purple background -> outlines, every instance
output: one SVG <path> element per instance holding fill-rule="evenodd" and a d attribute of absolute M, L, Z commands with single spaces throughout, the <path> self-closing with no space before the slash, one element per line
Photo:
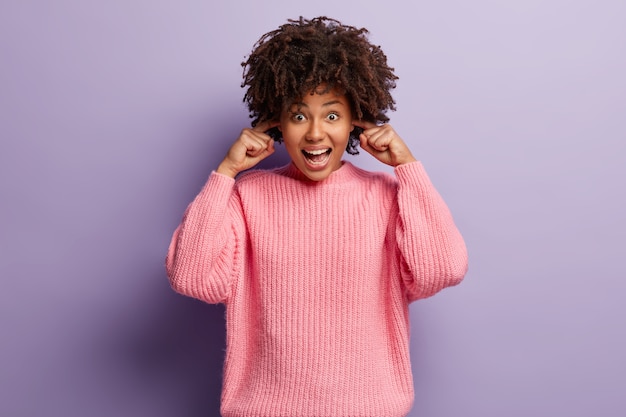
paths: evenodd
<path fill-rule="evenodd" d="M 417 397 L 411 416 L 441 417 L 460 416 L 626 416 L 626 279 L 626 76 L 626 4 L 619 0 L 378 2 L 208 1 L 9 1 L 0 2 L 0 276 L 3 284 L 0 294 L 0 416 L 217 416 L 224 342 L 223 310 L 172 293 L 162 268 L 167 245 L 183 211 L 248 120 L 242 101 L 240 64 L 258 37 L 291 17 L 327 14 L 353 25 L 369 27 L 374 42 L 382 46 L 400 78 L 396 94 L 398 111 L 391 114 L 392 124 L 420 157 L 454 214 L 470 251 L 470 271 L 462 285 L 412 305 L 412 352 Z M 386 169 L 364 153 L 347 159 L 369 169 Z M 283 151 L 267 164 L 287 162 Z"/>

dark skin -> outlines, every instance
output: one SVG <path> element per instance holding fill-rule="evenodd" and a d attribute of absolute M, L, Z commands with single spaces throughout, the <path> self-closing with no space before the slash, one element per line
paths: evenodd
<path fill-rule="evenodd" d="M 392 167 L 417 161 L 406 144 L 389 124 L 377 125 L 373 123 L 365 121 L 358 121 L 354 120 L 353 124 L 364 129 L 363 133 L 359 136 L 361 148 L 372 155 L 381 162 Z"/>
<path fill-rule="evenodd" d="M 265 133 L 270 129 L 279 125 L 279 121 L 269 121 L 258 123 L 254 128 L 244 128 L 237 139 L 232 145 L 225 157 L 218 167 L 216 171 L 221 174 L 234 178 L 241 172 L 251 168 L 267 157 L 274 153 L 274 141 L 270 136 Z"/>
<path fill-rule="evenodd" d="M 276 121 L 259 123 L 254 128 L 245 128 L 231 147 L 216 171 L 232 178 L 243 171 L 251 168 L 275 152 L 273 139 L 265 133 L 271 128 L 279 126 L 280 122 Z M 352 125 L 363 128 L 363 133 L 359 136 L 361 148 L 386 165 L 395 167 L 399 165 L 417 161 L 406 144 L 389 124 L 378 125 L 365 121 L 352 119 Z"/>

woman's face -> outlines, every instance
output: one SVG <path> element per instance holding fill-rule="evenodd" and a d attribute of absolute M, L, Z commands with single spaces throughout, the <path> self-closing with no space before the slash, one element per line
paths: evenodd
<path fill-rule="evenodd" d="M 279 129 L 281 130 L 286 149 L 296 167 L 311 180 L 318 181 L 325 179 L 334 171 L 341 167 L 343 155 L 349 140 L 350 133 L 354 127 L 352 121 L 351 106 L 345 94 L 339 94 L 335 89 L 322 94 L 315 92 L 306 95 L 299 101 L 294 103 L 281 113 Z"/>

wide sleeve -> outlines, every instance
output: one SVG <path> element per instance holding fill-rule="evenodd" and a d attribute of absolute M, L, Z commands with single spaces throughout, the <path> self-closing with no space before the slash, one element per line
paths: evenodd
<path fill-rule="evenodd" d="M 468 267 L 467 249 L 463 238 L 455 224 L 449 209 L 431 182 L 421 162 L 417 161 L 396 167 L 395 172 L 398 183 L 398 213 L 396 229 L 396 236 L 401 263 L 402 275 L 409 300 L 411 301 L 432 296 L 444 288 L 458 284 L 466 274 Z"/>
<path fill-rule="evenodd" d="M 234 180 L 230 177 L 213 172 L 200 192 L 186 209 L 181 223 L 174 232 L 165 261 L 167 274 L 172 288 L 179 293 L 211 303 L 224 302 L 229 296 L 233 281 L 241 264 L 241 256 L 245 230 L 240 204 L 235 191 Z"/>

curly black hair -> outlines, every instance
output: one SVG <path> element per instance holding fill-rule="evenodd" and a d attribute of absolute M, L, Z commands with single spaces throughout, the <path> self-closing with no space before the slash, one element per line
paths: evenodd
<path fill-rule="evenodd" d="M 247 105 L 253 127 L 261 122 L 277 120 L 284 109 L 308 93 L 315 91 L 322 94 L 334 89 L 346 95 L 354 118 L 382 124 L 390 119 L 384 114 L 389 110 L 395 110 L 395 102 L 390 91 L 396 87 L 395 82 L 398 78 L 387 62 L 387 58 L 379 46 L 372 45 L 367 38 L 369 30 L 346 25 L 335 19 L 322 16 L 311 19 L 290 20 L 278 28 L 263 35 L 256 43 L 246 61 L 241 64 L 244 69 L 242 87 L 247 89 L 243 100 Z M 358 154 L 360 128 L 351 133 L 346 150 L 351 154 Z M 276 128 L 267 132 L 278 142 L 282 142 L 282 133 Z M 323 92 L 317 88 L 321 85 L 326 85 Z"/>

